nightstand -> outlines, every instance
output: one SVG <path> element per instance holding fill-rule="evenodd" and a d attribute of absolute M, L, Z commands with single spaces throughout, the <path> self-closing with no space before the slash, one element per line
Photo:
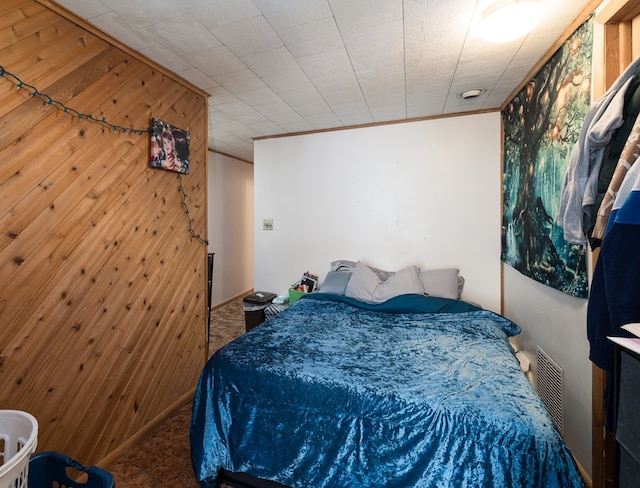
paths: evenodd
<path fill-rule="evenodd" d="M 245 328 L 247 332 L 262 323 L 265 319 L 265 310 L 271 303 L 273 299 L 277 296 L 275 293 L 259 291 L 243 297 L 245 317 Z"/>

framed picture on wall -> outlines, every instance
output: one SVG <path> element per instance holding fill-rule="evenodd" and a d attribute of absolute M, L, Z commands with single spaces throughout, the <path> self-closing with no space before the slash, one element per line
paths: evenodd
<path fill-rule="evenodd" d="M 174 126 L 161 120 L 153 118 L 152 121 L 152 129 L 150 149 L 150 163 L 152 167 L 159 168 L 184 174 L 189 174 L 190 140 L 189 132 Z"/>

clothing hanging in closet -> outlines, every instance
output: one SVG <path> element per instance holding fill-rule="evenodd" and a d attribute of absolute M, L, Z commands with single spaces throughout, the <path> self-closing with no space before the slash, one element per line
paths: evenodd
<path fill-rule="evenodd" d="M 640 322 L 640 162 L 636 163 L 640 153 L 640 76 L 635 61 L 618 80 L 623 80 L 617 93 L 611 96 L 612 101 L 608 110 L 615 110 L 612 118 L 616 120 L 615 125 L 609 125 L 610 142 L 603 146 L 599 166 L 594 165 L 588 178 L 596 183 L 592 200 L 587 199 L 590 189 L 586 188 L 583 196 L 580 223 L 584 238 L 588 240 L 592 248 L 600 247 L 591 285 L 587 311 L 587 335 L 590 345 L 589 358 L 597 367 L 613 373 L 615 357 L 615 346 L 608 336 L 630 336 L 621 326 L 631 322 Z M 611 383 L 612 375 L 608 375 L 608 380 L 605 392 L 605 424 L 609 429 L 613 429 L 613 389 Z M 618 107 L 614 101 L 622 102 L 622 106 Z"/>
<path fill-rule="evenodd" d="M 620 326 L 634 322 L 640 322 L 640 163 L 633 165 L 626 175 L 615 199 L 594 271 L 587 311 L 587 334 L 590 344 L 590 360 L 602 369 L 611 372 L 614 368 L 615 346 L 608 336 L 632 336 Z M 613 390 L 608 383 L 605 400 L 606 424 L 610 430 L 613 426 L 612 412 Z"/>
<path fill-rule="evenodd" d="M 593 209 L 597 200 L 600 171 L 605 157 L 611 149 L 611 143 L 616 133 L 625 123 L 625 106 L 628 106 L 629 94 L 637 88 L 637 75 L 640 68 L 640 57 L 638 57 L 620 76 L 603 96 L 591 105 L 586 116 L 577 142 L 573 149 L 563 184 L 559 206 L 557 223 L 563 230 L 565 240 L 572 244 L 586 245 L 588 233 L 593 225 L 597 208 Z M 622 142 L 622 147 L 626 141 L 626 138 Z"/>
<path fill-rule="evenodd" d="M 594 206 L 597 210 L 589 224 L 587 231 L 591 248 L 594 249 L 599 246 L 604 235 L 610 213 L 617 193 L 628 171 L 640 155 L 640 119 L 638 115 L 640 111 L 640 75 L 636 73 L 625 95 L 625 102 L 623 112 L 624 123 L 615 133 L 611 145 L 607 148 L 605 157 L 601 167 L 598 182 L 596 200 Z"/>
<path fill-rule="evenodd" d="M 566 242 L 584 246 L 601 247 L 594 271 L 587 311 L 587 335 L 590 345 L 589 358 L 599 368 L 612 373 L 616 348 L 607 336 L 630 336 L 621 326 L 630 322 L 640 322 L 640 162 L 636 163 L 640 154 L 640 59 L 639 56 L 618 78 L 602 97 L 590 106 L 577 142 L 573 150 L 563 185 L 558 215 L 558 225 L 562 228 Z M 612 389 L 608 383 L 605 393 L 606 426 L 612 429 Z"/>

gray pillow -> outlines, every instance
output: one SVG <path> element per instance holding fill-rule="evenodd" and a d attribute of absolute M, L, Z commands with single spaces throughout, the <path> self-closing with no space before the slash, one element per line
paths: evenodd
<path fill-rule="evenodd" d="M 431 296 L 454 299 L 459 299 L 462 290 L 459 281 L 459 270 L 455 268 L 445 268 L 447 269 L 423 270 L 421 273 L 422 284 L 425 292 Z"/>
<path fill-rule="evenodd" d="M 377 275 L 368 267 L 360 262 L 357 262 L 353 269 L 351 276 L 346 288 L 345 293 L 347 297 L 355 298 L 369 303 L 373 303 L 373 295 L 376 288 L 380 281 Z"/>
<path fill-rule="evenodd" d="M 340 271 L 353 272 L 357 263 L 356 261 L 344 260 L 339 260 L 331 262 L 331 270 L 336 271 Z M 386 271 L 372 266 L 367 265 L 367 267 L 373 271 L 382 281 L 386 280 L 393 272 Z"/>
<path fill-rule="evenodd" d="M 419 270 L 416 266 L 410 266 L 390 275 L 386 280 L 381 280 L 379 276 L 368 266 L 358 261 L 346 288 L 345 295 L 369 303 L 380 303 L 399 295 L 406 294 L 424 294 L 424 290 L 421 282 Z"/>
<path fill-rule="evenodd" d="M 346 288 L 351 276 L 351 272 L 341 271 L 329 271 L 326 276 L 320 287 L 319 292 L 340 295 L 345 295 Z"/>
<path fill-rule="evenodd" d="M 463 276 L 459 275 L 458 278 L 458 298 L 461 298 L 462 294 L 464 288 L 465 280 Z"/>

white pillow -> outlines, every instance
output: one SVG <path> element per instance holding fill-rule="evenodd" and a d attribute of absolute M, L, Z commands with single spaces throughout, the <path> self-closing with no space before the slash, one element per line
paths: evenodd
<path fill-rule="evenodd" d="M 375 272 L 362 262 L 358 261 L 353 271 L 345 292 L 345 296 L 353 298 L 370 303 L 380 303 L 399 295 L 406 294 L 424 294 L 425 292 L 420 277 L 420 270 L 415 266 L 410 266 L 390 275 L 386 280 L 381 280 Z"/>

